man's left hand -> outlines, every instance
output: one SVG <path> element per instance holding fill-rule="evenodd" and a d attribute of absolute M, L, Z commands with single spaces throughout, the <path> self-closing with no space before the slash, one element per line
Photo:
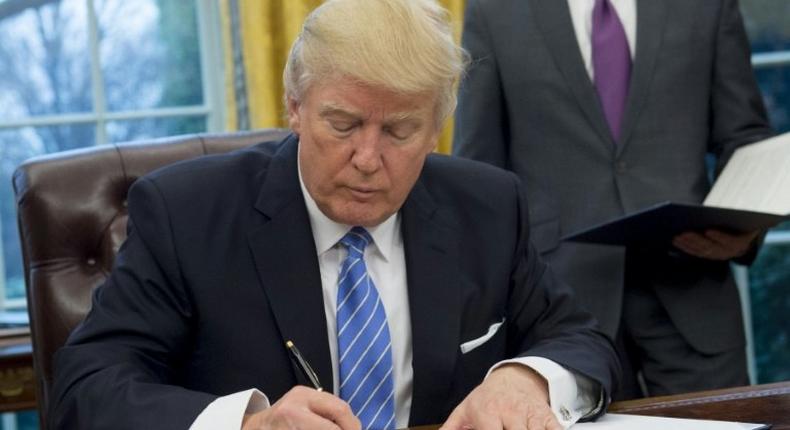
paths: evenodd
<path fill-rule="evenodd" d="M 520 364 L 506 364 L 496 369 L 457 406 L 440 430 L 502 430 L 563 430 L 553 414 L 549 404 L 548 386 L 544 378 L 528 367 Z"/>
<path fill-rule="evenodd" d="M 673 245 L 682 251 L 690 255 L 706 259 L 724 261 L 740 257 L 747 253 L 750 249 L 754 240 L 761 232 L 757 231 L 741 234 L 730 234 L 718 230 L 710 229 L 703 233 L 691 232 L 686 232 L 676 236 L 673 240 Z"/>

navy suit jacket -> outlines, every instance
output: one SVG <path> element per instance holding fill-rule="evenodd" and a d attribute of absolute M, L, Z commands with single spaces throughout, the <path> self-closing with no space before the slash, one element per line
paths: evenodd
<path fill-rule="evenodd" d="M 267 143 L 234 153 L 205 157 L 171 166 L 140 179 L 129 192 L 129 236 L 120 250 L 109 280 L 95 292 L 92 310 L 57 355 L 50 415 L 52 428 L 185 429 L 215 397 L 254 387 L 265 392 L 273 403 L 296 384 L 307 384 L 289 358 L 283 341 L 293 339 L 327 388 L 333 384 L 319 269 L 311 228 L 297 176 L 297 137 L 291 136 L 280 143 Z M 529 244 L 527 212 L 519 181 L 511 173 L 473 161 L 431 155 L 401 210 L 411 314 L 414 380 L 410 425 L 438 423 L 481 381 L 490 366 L 501 359 L 524 354 L 546 357 L 599 382 L 607 394 L 618 379 L 619 368 L 610 343 L 597 330 L 593 318 L 577 309 L 566 287 L 558 283 Z M 458 345 L 485 334 L 489 326 L 505 317 L 505 323 L 490 341 L 463 355 Z"/>

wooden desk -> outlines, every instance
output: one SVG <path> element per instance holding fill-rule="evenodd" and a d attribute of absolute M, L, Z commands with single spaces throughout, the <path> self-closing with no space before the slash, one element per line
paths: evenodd
<path fill-rule="evenodd" d="M 773 424 L 772 430 L 790 430 L 790 381 L 779 383 L 701 392 L 672 396 L 657 397 L 613 403 L 609 408 L 610 412 L 633 414 L 686 418 L 715 419 L 733 421 Z M 411 427 L 411 430 L 437 430 L 438 426 Z"/>
<path fill-rule="evenodd" d="M 9 412 L 36 408 L 35 391 L 35 382 L 32 359 L 32 351 L 29 330 L 25 329 L 6 329 L 0 330 L 2 334 L 0 338 L 0 412 Z"/>
<path fill-rule="evenodd" d="M 613 403 L 609 408 L 609 412 L 687 418 L 716 419 L 722 420 L 773 424 L 772 430 L 790 430 L 790 381 L 778 383 L 701 392 L 672 396 L 658 397 Z"/>

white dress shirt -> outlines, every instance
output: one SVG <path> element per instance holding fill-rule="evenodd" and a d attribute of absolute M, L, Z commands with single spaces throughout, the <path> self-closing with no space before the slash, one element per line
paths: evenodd
<path fill-rule="evenodd" d="M 374 241 L 365 248 L 364 257 L 368 271 L 378 291 L 386 312 L 389 329 L 391 334 L 396 416 L 396 428 L 407 427 L 411 408 L 413 379 L 412 360 L 412 332 L 406 276 L 406 268 L 400 214 L 396 213 L 377 226 L 367 228 Z M 336 301 L 340 269 L 347 252 L 338 242 L 353 226 L 336 223 L 321 212 L 305 187 L 300 170 L 299 180 L 312 228 L 321 277 L 330 353 L 333 372 L 333 391 L 338 392 L 339 378 L 336 327 Z M 499 366 L 508 363 L 519 363 L 529 366 L 547 380 L 552 410 L 562 425 L 567 428 L 584 416 L 598 410 L 602 404 L 599 385 L 584 376 L 574 374 L 553 361 L 539 357 L 526 357 L 498 362 L 489 372 Z M 206 430 L 220 428 L 239 428 L 245 413 L 254 413 L 270 406 L 268 398 L 256 388 L 218 398 L 204 409 L 190 428 L 194 430 Z"/>
<path fill-rule="evenodd" d="M 594 78 L 592 62 L 592 45 L 591 41 L 592 23 L 592 11 L 596 0 L 567 0 L 574 29 L 584 63 L 591 80 Z M 636 0 L 610 0 L 623 26 L 628 44 L 631 57 L 633 59 L 635 55 L 636 39 Z M 659 0 L 648 0 L 651 1 L 661 1 Z"/>

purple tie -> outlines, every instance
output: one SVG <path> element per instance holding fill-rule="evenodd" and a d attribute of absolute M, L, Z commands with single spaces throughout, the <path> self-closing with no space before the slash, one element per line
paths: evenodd
<path fill-rule="evenodd" d="M 594 78 L 594 84 L 600 98 L 606 119 L 615 142 L 620 139 L 621 122 L 628 92 L 631 68 L 631 57 L 625 32 L 622 24 L 609 0 L 596 0 L 592 16 L 592 58 Z"/>

